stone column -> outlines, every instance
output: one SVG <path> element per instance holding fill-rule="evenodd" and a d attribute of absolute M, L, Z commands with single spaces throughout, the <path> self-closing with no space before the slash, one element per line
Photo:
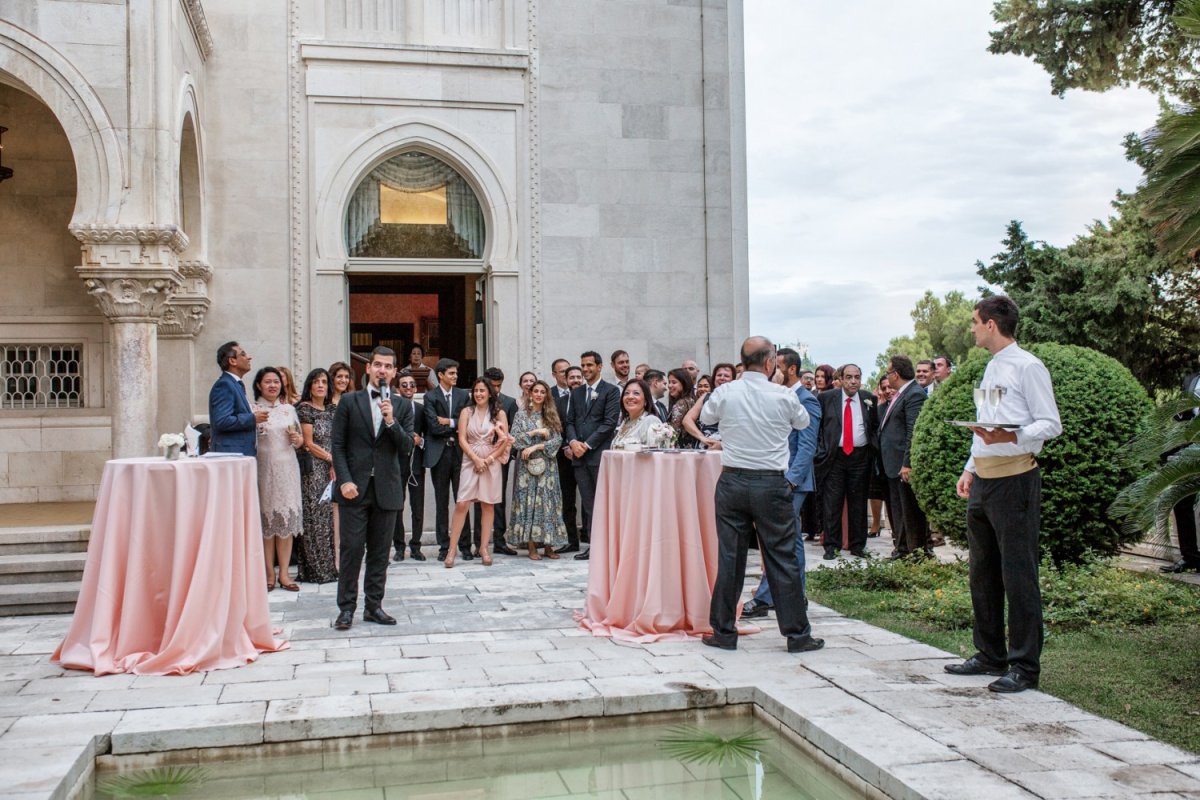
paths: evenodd
<path fill-rule="evenodd" d="M 177 268 L 178 254 L 186 247 L 187 237 L 173 225 L 122 226 L 78 225 L 70 229 L 82 245 L 83 263 L 76 271 L 110 323 L 111 335 L 107 403 L 113 422 L 113 457 L 120 458 L 152 455 L 159 435 L 157 415 L 157 327 L 167 302 L 182 283 L 182 277 Z"/>

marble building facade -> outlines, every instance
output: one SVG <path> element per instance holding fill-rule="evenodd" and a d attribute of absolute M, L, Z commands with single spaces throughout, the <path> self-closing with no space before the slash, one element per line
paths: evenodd
<path fill-rule="evenodd" d="M 4 126 L 2 160 L 15 174 L 0 184 L 0 340 L 4 401 L 0 409 L 0 504 L 94 498 L 104 459 L 151 454 L 159 434 L 205 418 L 217 344 L 235 338 L 263 365 L 287 365 L 298 374 L 347 358 L 364 293 L 442 292 L 442 317 L 410 335 L 474 366 L 548 374 L 552 358 L 621 347 L 638 360 L 666 366 L 728 359 L 749 330 L 741 0 L 148 0 L 0 0 L 0 126 Z M 406 155 L 444 167 L 474 200 L 476 235 L 457 236 L 460 253 L 365 246 L 383 219 L 355 221 L 365 182 Z"/>

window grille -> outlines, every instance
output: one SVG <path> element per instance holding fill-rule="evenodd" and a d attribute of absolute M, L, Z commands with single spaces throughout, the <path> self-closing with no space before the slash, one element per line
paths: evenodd
<path fill-rule="evenodd" d="M 0 363 L 0 386 L 3 390 L 0 400 L 0 408 L 8 409 L 79 408 L 84 407 L 82 372 L 82 358 L 83 348 L 81 344 L 0 344 L 3 359 Z"/>

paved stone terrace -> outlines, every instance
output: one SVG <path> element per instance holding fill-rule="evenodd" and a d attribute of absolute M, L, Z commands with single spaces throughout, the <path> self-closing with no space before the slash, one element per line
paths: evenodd
<path fill-rule="evenodd" d="M 553 562 L 498 556 L 490 569 L 477 560 L 446 571 L 436 560 L 391 565 L 387 608 L 401 623 L 393 628 L 361 623 L 342 635 L 332 629 L 334 584 L 270 594 L 271 610 L 292 646 L 242 668 L 168 677 L 120 675 L 97 678 L 61 668 L 48 659 L 69 624 L 66 616 L 13 618 L 0 621 L 0 797 L 64 799 L 100 753 L 122 754 L 512 723 L 747 703 L 757 704 L 871 785 L 899 798 L 985 798 L 1200 797 L 1200 758 L 1038 692 L 1002 697 L 986 691 L 987 678 L 956 678 L 943 673 L 948 654 L 814 605 L 809 613 L 826 650 L 789 656 L 771 618 L 761 634 L 743 637 L 738 652 L 717 651 L 693 641 L 630 645 L 592 636 L 575 625 L 573 615 L 583 604 L 587 565 L 568 559 Z M 891 547 L 886 536 L 870 542 L 879 555 Z M 818 548 L 809 547 L 810 569 L 820 563 Z"/>

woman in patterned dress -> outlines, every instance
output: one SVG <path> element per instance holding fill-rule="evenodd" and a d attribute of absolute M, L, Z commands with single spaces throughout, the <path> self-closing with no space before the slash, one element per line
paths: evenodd
<path fill-rule="evenodd" d="M 507 539 L 512 544 L 526 542 L 530 560 L 542 560 L 537 548 L 542 547 L 546 559 L 559 559 L 554 549 L 566 545 L 567 539 L 562 513 L 562 500 L 556 455 L 562 444 L 562 424 L 551 396 L 550 386 L 544 381 L 536 380 L 529 389 L 528 399 L 516 415 L 512 431 L 514 438 L 513 451 L 518 460 Z M 534 475 L 525 467 L 531 459 L 540 459 L 546 467 L 541 475 Z"/>
<path fill-rule="evenodd" d="M 668 397 L 670 403 L 667 422 L 676 430 L 676 447 L 695 449 L 697 442 L 683 427 L 683 420 L 687 413 L 696 402 L 691 377 L 687 370 L 682 368 L 674 368 L 668 374 Z"/>
<path fill-rule="evenodd" d="M 331 449 L 333 408 L 329 403 L 329 373 L 321 368 L 316 368 L 307 375 L 297 412 L 304 439 L 304 449 L 310 456 L 305 462 L 301 477 L 303 505 L 304 531 L 298 552 L 298 580 L 315 583 L 327 583 L 337 580 L 333 530 L 333 507 L 331 503 L 321 503 L 320 498 L 331 479 Z"/>
<path fill-rule="evenodd" d="M 275 589 L 275 566 L 279 564 L 279 584 L 288 591 L 299 591 L 299 586 L 290 580 L 288 570 L 294 537 L 302 533 L 303 520 L 301 484 L 295 451 L 304 443 L 294 406 L 281 401 L 283 381 L 280 371 L 273 367 L 264 367 L 257 372 L 254 383 L 254 392 L 257 408 L 268 411 L 267 421 L 257 425 L 257 459 L 260 507 L 263 532 L 268 591 Z"/>

